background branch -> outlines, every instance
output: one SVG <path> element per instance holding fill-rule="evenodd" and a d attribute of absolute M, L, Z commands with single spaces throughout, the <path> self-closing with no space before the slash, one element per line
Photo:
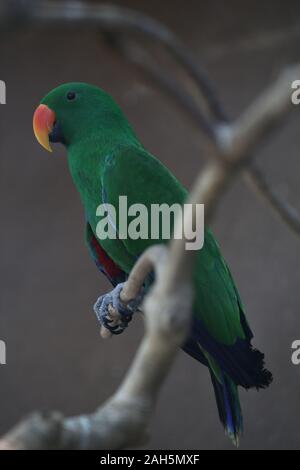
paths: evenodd
<path fill-rule="evenodd" d="M 115 36 L 113 42 L 109 36 L 109 43 L 117 48 L 127 60 L 140 68 L 145 73 L 145 77 L 149 79 L 165 93 L 174 100 L 179 107 L 186 112 L 191 119 L 192 123 L 201 131 L 201 135 L 207 138 L 213 147 L 216 145 L 218 129 L 220 124 L 214 125 L 205 115 L 202 110 L 196 95 L 192 93 L 193 88 L 189 86 L 189 93 L 184 86 L 179 85 L 170 74 L 165 73 L 156 63 L 147 52 L 145 48 L 135 42 L 123 36 Z M 271 208 L 281 221 L 285 223 L 296 235 L 300 235 L 300 215 L 298 211 L 284 200 L 276 191 L 271 183 L 267 179 L 263 172 L 255 162 L 251 160 L 251 164 L 246 167 L 243 173 L 245 179 L 256 194 L 258 194 Z M 229 119 L 225 119 L 225 113 L 223 109 L 221 114 L 223 118 L 220 122 L 227 123 Z M 291 82 L 286 84 L 289 91 Z M 288 99 L 285 106 L 289 106 L 290 103 Z M 211 88 L 210 95 L 215 94 Z M 197 82 L 198 87 L 201 87 L 201 83 Z M 213 101 L 217 101 L 216 95 Z M 206 96 L 204 91 L 202 97 Z M 214 152 L 210 152 L 211 157 Z M 217 107 L 221 108 L 220 103 Z"/>
<path fill-rule="evenodd" d="M 114 38 L 108 37 L 110 44 L 117 48 L 125 58 L 138 67 L 144 72 L 145 77 L 149 79 L 171 98 L 175 101 L 179 108 L 186 112 L 197 129 L 201 131 L 201 135 L 209 139 L 210 144 L 210 148 L 215 146 L 218 139 L 217 134 L 220 127 L 212 125 L 203 113 L 200 107 L 196 96 L 189 93 L 174 80 L 173 76 L 164 72 L 156 63 L 144 47 L 140 46 L 136 42 L 122 36 Z M 267 202 L 277 216 L 298 235 L 300 235 L 300 216 L 298 211 L 281 198 L 255 162 L 253 160 L 245 169 L 243 173 L 245 179 L 256 193 Z M 289 96 L 285 95 L 286 106 L 290 106 Z M 287 82 L 287 91 L 291 85 Z M 211 157 L 214 152 L 210 152 Z"/>
<path fill-rule="evenodd" d="M 108 4 L 96 5 L 81 1 L 66 1 L 62 2 L 33 0 L 2 0 L 0 12 L 0 27 L 8 29 L 8 24 L 15 26 L 25 23 L 33 22 L 34 26 L 39 27 L 64 25 L 79 26 L 87 24 L 110 34 L 114 34 L 117 39 L 115 42 L 127 59 L 140 66 L 176 100 L 180 106 L 188 112 L 209 140 L 213 142 L 218 124 L 228 122 L 228 118 L 214 88 L 203 69 L 188 48 L 164 25 L 145 14 L 126 8 Z M 165 75 L 146 61 L 141 47 L 134 50 L 128 46 L 124 37 L 125 33 L 135 33 L 152 40 L 164 47 L 170 52 L 172 56 L 194 83 L 194 87 L 189 87 L 188 94 L 167 75 Z M 262 199 L 270 205 L 272 209 L 286 225 L 298 235 L 300 214 L 281 197 L 267 180 L 262 170 L 253 162 L 245 171 L 245 179 L 256 193 L 262 195 Z M 200 107 L 198 97 L 193 94 L 189 96 L 190 92 L 195 90 L 195 85 L 197 91 L 200 95 Z"/>

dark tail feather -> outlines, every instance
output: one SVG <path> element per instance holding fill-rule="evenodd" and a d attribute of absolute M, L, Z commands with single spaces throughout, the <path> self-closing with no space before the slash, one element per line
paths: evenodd
<path fill-rule="evenodd" d="M 239 440 L 243 430 L 243 419 L 239 399 L 237 386 L 233 381 L 224 374 L 222 374 L 222 383 L 218 380 L 210 368 L 211 377 L 215 393 L 218 410 L 220 419 L 225 429 L 226 433 L 232 441 L 238 448 L 239 444 Z"/>
<path fill-rule="evenodd" d="M 268 387 L 272 381 L 272 373 L 265 368 L 264 354 L 245 341 L 238 340 L 235 345 L 228 347 L 234 349 L 234 356 L 231 363 L 226 371 L 234 381 L 236 383 L 242 386 L 246 389 L 250 388 L 263 389 Z"/>
<path fill-rule="evenodd" d="M 202 349 L 206 351 L 218 364 L 223 371 L 237 384 L 247 389 L 255 387 L 256 389 L 268 387 L 272 381 L 272 375 L 265 367 L 263 353 L 253 348 L 249 340 L 238 338 L 234 344 L 230 345 L 223 344 L 214 339 L 208 331 L 204 324 L 197 318 L 194 317 L 191 330 L 191 338 L 196 344 L 200 344 Z"/>

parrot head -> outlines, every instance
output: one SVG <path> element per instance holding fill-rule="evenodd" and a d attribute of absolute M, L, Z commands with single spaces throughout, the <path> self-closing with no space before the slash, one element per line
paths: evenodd
<path fill-rule="evenodd" d="M 101 134 L 108 136 L 115 131 L 119 133 L 123 131 L 132 133 L 127 120 L 119 107 L 110 95 L 99 88 L 95 86 L 84 83 L 67 83 L 56 88 L 45 96 L 36 110 L 33 119 L 33 125 L 34 133 L 39 143 L 47 150 L 52 152 L 50 143 L 60 142 L 66 146 L 72 145 L 85 138 Z"/>

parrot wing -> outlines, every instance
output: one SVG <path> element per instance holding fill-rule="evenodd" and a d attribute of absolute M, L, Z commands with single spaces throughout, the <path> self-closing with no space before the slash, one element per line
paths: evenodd
<path fill-rule="evenodd" d="M 206 229 L 204 247 L 197 252 L 194 274 L 195 299 L 193 309 L 193 315 L 190 333 L 183 348 L 187 353 L 207 366 L 210 371 L 216 397 L 220 418 L 231 439 L 237 444 L 242 430 L 242 416 L 238 395 L 237 386 L 263 388 L 269 385 L 272 379 L 271 373 L 264 368 L 264 356 L 260 351 L 253 349 L 251 343 L 252 333 L 248 325 L 240 297 L 229 270 L 211 231 Z M 126 195 L 128 199 L 128 206 L 138 203 L 145 204 L 150 215 L 151 204 L 183 204 L 188 193 L 172 174 L 160 162 L 141 147 L 126 147 L 107 157 L 102 174 L 102 186 L 105 196 L 105 202 L 119 207 L 119 196 Z M 122 242 L 129 258 L 136 259 L 151 244 L 167 241 L 149 239 L 133 240 L 129 238 L 117 241 Z M 111 246 L 110 256 L 118 265 L 118 252 Z M 124 271 L 129 272 L 133 265 L 129 264 Z"/>
<path fill-rule="evenodd" d="M 198 251 L 194 278 L 196 294 L 195 309 L 195 316 L 203 322 L 212 337 L 219 342 L 226 344 L 233 344 L 239 338 L 244 339 L 250 332 L 248 328 L 244 330 L 245 324 L 244 315 L 238 295 L 228 268 L 222 256 L 215 240 L 211 232 L 206 229 L 204 247 Z M 187 192 L 174 176 L 157 159 L 141 148 L 131 147 L 126 147 L 107 157 L 102 176 L 102 184 L 108 202 L 118 208 L 119 203 L 118 199 L 120 195 L 126 195 L 128 200 L 128 207 L 133 204 L 140 203 L 146 205 L 149 215 L 151 204 L 166 204 L 171 205 L 175 203 L 184 204 Z M 166 242 L 166 240 L 154 240 L 149 237 L 147 241 L 143 239 L 133 240 L 129 238 L 122 240 L 127 252 L 135 259 L 149 246 L 155 243 Z M 114 257 L 114 253 L 110 251 L 110 255 L 118 265 L 118 259 Z"/>

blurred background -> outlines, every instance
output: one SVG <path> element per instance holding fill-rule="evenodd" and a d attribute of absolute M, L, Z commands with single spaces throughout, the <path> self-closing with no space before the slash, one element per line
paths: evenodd
<path fill-rule="evenodd" d="M 124 334 L 108 341 L 101 340 L 92 308 L 94 300 L 110 287 L 89 257 L 83 242 L 83 211 L 68 170 L 65 150 L 58 146 L 50 156 L 35 141 L 32 130 L 32 115 L 41 98 L 52 88 L 67 81 L 86 81 L 100 86 L 112 94 L 120 104 L 146 147 L 171 169 L 188 188 L 205 161 L 206 147 L 198 131 L 178 108 L 134 67 L 113 51 L 94 30 L 29 28 L 14 30 L 0 37 L 0 78 L 7 84 L 7 104 L 0 107 L 0 201 L 1 219 L 0 242 L 0 338 L 7 344 L 7 365 L 0 367 L 0 433 L 4 432 L 23 416 L 36 409 L 44 410 L 57 409 L 68 415 L 92 411 L 115 391 L 130 364 L 143 333 L 143 320 L 137 317 Z M 254 344 L 265 352 L 267 365 L 274 373 L 274 384 L 266 391 L 240 392 L 245 424 L 241 449 L 298 449 L 300 441 L 300 368 L 291 364 L 291 343 L 300 337 L 300 241 L 247 186 L 242 179 L 237 179 L 224 197 L 214 219 L 213 228 L 239 287 L 255 337 Z M 231 117 L 237 116 L 266 85 L 275 78 L 282 67 L 299 60 L 300 4 L 297 0 L 225 0 L 163 0 L 128 0 L 117 4 L 136 8 L 162 21 L 179 35 L 205 67 Z M 161 392 L 151 429 L 150 449 L 231 449 L 219 422 L 208 371 L 181 351 Z M 257 153 L 260 164 L 280 194 L 300 209 L 299 115 L 295 114 L 269 143 Z"/>

